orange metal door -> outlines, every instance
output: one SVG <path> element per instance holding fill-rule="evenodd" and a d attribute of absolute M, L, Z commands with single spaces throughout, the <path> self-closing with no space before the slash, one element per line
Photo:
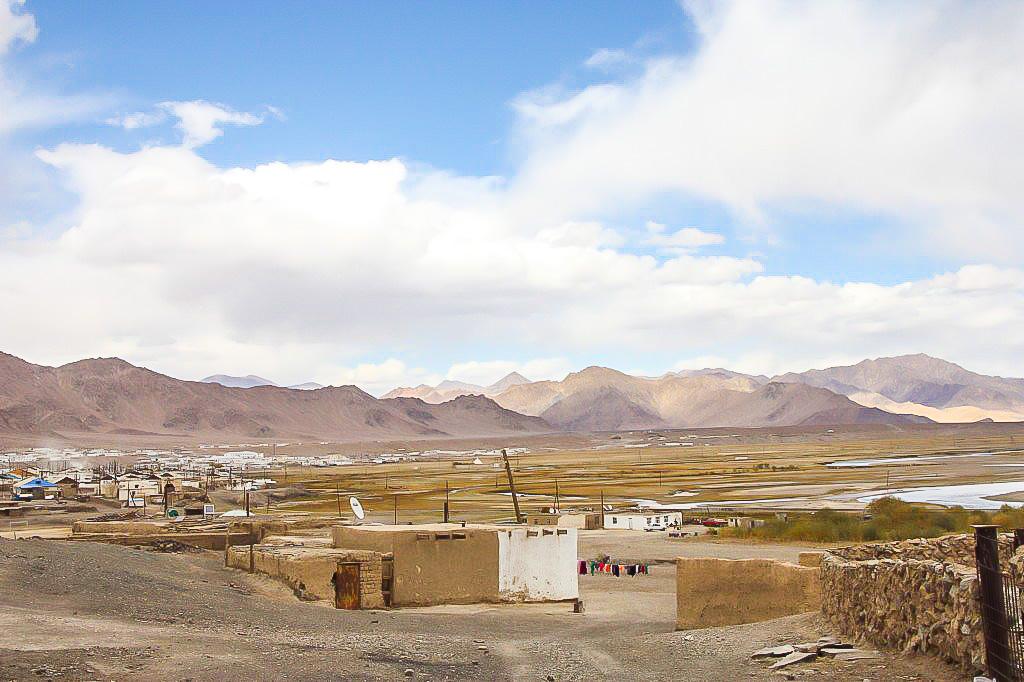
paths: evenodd
<path fill-rule="evenodd" d="M 355 562 L 338 563 L 334 579 L 335 585 L 335 595 L 336 609 L 360 609 L 360 564 Z"/>

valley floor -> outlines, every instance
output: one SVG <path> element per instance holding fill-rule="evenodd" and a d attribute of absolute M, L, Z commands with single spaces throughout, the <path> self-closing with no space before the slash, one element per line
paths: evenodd
<path fill-rule="evenodd" d="M 828 632 L 813 613 L 756 624 L 682 632 L 674 631 L 675 599 L 674 566 L 656 564 L 648 577 L 615 579 L 609 576 L 582 576 L 579 582 L 587 613 L 574 615 L 569 604 L 456 606 L 380 611 L 343 611 L 297 600 L 287 589 L 267 579 L 224 568 L 217 554 L 168 554 L 90 543 L 0 538 L 0 678 L 70 680 L 143 678 L 157 680 L 381 679 L 595 680 L 699 680 L 776 679 L 766 663 L 750 661 L 750 653 L 763 646 L 812 640 Z M 801 679 L 840 680 L 955 680 L 963 677 L 934 659 L 883 653 L 883 659 L 853 663 L 819 661 L 791 671 Z M 648 542 L 599 532 L 581 537 L 581 557 L 602 551 L 642 553 Z M 782 545 L 734 545 L 702 542 L 686 547 L 706 554 L 741 551 L 747 556 L 783 556 L 800 549 Z M 657 560 L 665 550 L 653 544 L 653 554 L 637 560 Z"/>

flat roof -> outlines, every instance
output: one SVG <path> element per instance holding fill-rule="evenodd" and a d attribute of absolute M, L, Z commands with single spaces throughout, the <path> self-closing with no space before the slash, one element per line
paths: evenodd
<path fill-rule="evenodd" d="M 437 532 L 445 532 L 462 530 L 505 531 L 520 528 L 526 528 L 525 525 L 475 524 L 468 524 L 464 526 L 460 523 L 431 523 L 427 524 L 372 524 L 354 525 L 340 524 L 336 527 L 366 531 L 397 533 L 403 532 L 410 533 Z"/>

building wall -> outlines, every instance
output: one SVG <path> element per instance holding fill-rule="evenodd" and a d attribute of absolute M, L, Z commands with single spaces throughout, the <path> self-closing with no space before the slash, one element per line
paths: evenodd
<path fill-rule="evenodd" d="M 284 547 L 271 545 L 255 545 L 251 556 L 255 571 L 278 579 L 308 597 L 333 602 L 335 597 L 334 575 L 340 562 L 356 562 L 360 564 L 360 608 L 382 608 L 384 604 L 382 589 L 382 555 L 376 552 L 327 548 Z M 233 547 L 228 551 L 227 566 L 247 571 L 250 565 L 249 546 Z"/>
<path fill-rule="evenodd" d="M 657 514 L 623 513 L 605 513 L 604 529 L 638 530 L 642 530 L 650 526 L 654 521 L 663 525 L 681 524 L 682 518 L 681 512 L 662 512 Z"/>
<path fill-rule="evenodd" d="M 601 527 L 600 514 L 596 513 L 566 513 L 562 514 L 533 514 L 527 516 L 527 525 L 535 526 L 555 526 L 563 528 L 592 529 L 597 529 Z"/>
<path fill-rule="evenodd" d="M 452 525 L 441 530 L 417 530 L 413 527 L 401 527 L 397 530 L 368 530 L 357 527 L 333 527 L 332 532 L 335 548 L 362 549 L 393 554 L 393 570 L 392 605 L 401 606 L 493 602 L 502 601 L 498 586 L 498 539 L 495 531 L 460 527 Z"/>
<path fill-rule="evenodd" d="M 577 530 L 571 529 L 508 527 L 464 527 L 438 524 L 426 527 L 405 526 L 371 529 L 339 525 L 331 530 L 335 548 L 360 549 L 393 554 L 394 579 L 392 603 L 397 606 L 487 602 L 564 600 L 578 598 L 577 567 Z"/>
<path fill-rule="evenodd" d="M 577 530 L 573 528 L 551 529 L 540 527 L 536 529 L 514 529 L 498 532 L 499 573 L 498 578 L 498 589 L 503 599 L 509 601 L 545 601 L 574 599 L 579 597 L 577 567 Z"/>
<path fill-rule="evenodd" d="M 695 629 L 757 622 L 820 609 L 822 604 L 819 569 L 766 559 L 677 558 L 677 629 Z"/>

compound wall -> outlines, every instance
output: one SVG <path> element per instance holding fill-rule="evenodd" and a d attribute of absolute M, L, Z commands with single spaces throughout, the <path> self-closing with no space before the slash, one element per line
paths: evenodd
<path fill-rule="evenodd" d="M 757 622 L 794 614 L 818 610 L 821 606 L 819 569 L 766 559 L 677 558 L 677 629 L 694 629 Z"/>

